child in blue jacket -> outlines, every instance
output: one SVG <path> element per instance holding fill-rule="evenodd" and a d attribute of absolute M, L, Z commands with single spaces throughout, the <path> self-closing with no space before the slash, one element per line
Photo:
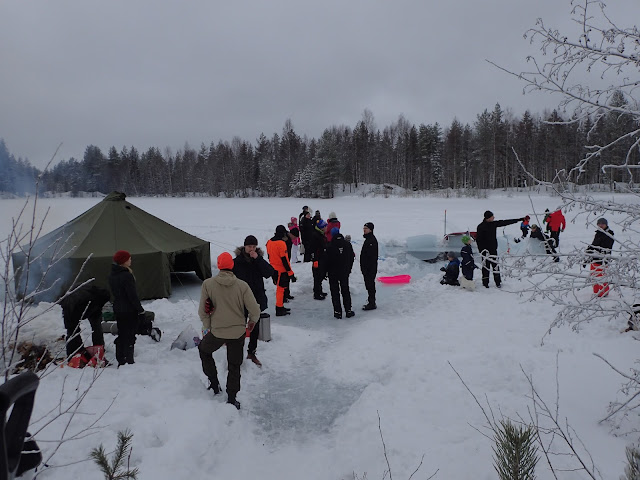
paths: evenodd
<path fill-rule="evenodd" d="M 447 255 L 449 262 L 446 267 L 442 267 L 441 271 L 445 272 L 445 274 L 440 282 L 441 284 L 446 285 L 460 286 L 458 279 L 460 267 L 460 262 L 457 257 L 453 252 L 449 252 Z"/>

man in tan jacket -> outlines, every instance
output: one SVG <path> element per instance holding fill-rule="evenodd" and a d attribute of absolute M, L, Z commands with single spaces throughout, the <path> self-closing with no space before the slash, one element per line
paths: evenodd
<path fill-rule="evenodd" d="M 233 259 L 229 253 L 224 252 L 217 258 L 217 265 L 220 271 L 218 275 L 203 281 L 198 313 L 203 325 L 203 338 L 198 347 L 203 370 L 210 382 L 209 388 L 216 394 L 220 393 L 221 389 L 218 379 L 216 365 L 212 354 L 226 343 L 227 349 L 228 372 L 226 388 L 228 396 L 227 403 L 231 404 L 240 410 L 240 404 L 235 397 L 240 389 L 240 368 L 243 361 L 244 342 L 247 328 L 252 331 L 260 315 L 260 308 L 248 284 L 235 276 L 232 271 L 234 264 Z M 246 325 L 245 309 L 249 314 L 249 321 Z"/>

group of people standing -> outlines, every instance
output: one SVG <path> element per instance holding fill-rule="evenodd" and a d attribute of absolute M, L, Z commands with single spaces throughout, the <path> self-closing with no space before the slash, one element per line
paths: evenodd
<path fill-rule="evenodd" d="M 217 368 L 212 354 L 224 345 L 227 346 L 228 373 L 226 386 L 227 402 L 240 410 L 240 404 L 236 397 L 239 391 L 245 338 L 248 330 L 250 338 L 247 358 L 257 365 L 263 366 L 256 354 L 260 320 L 269 316 L 265 312 L 268 305 L 264 284 L 265 279 L 271 278 L 276 287 L 275 316 L 289 315 L 292 311 L 283 304 L 294 299 L 289 290 L 290 284 L 297 281 L 292 265 L 297 262 L 298 254 L 303 255 L 303 261 L 312 264 L 313 286 L 313 299 L 324 300 L 327 296 L 322 287 L 324 279 L 328 279 L 335 318 L 342 319 L 343 311 L 347 318 L 353 317 L 352 302 L 349 286 L 349 278 L 356 258 L 350 239 L 342 235 L 337 215 L 332 211 L 327 220 L 323 220 L 318 210 L 312 218 L 309 209 L 306 205 L 299 217 L 299 224 L 293 216 L 287 227 L 278 224 L 273 235 L 266 243 L 266 260 L 255 236 L 250 235 L 245 238 L 243 246 L 235 249 L 235 259 L 227 251 L 217 257 L 218 275 L 203 281 L 198 313 L 203 325 L 203 337 L 198 347 L 203 370 L 209 381 L 209 387 L 216 395 L 222 391 L 218 378 Z M 360 258 L 360 265 L 368 295 L 368 302 L 363 306 L 363 310 L 377 309 L 375 282 L 377 272 L 378 244 L 373 232 L 374 224 L 368 221 L 363 227 L 364 242 Z"/>
<path fill-rule="evenodd" d="M 547 254 L 553 256 L 554 262 L 560 262 L 555 248 L 559 245 L 560 233 L 566 229 L 566 220 L 560 209 L 550 213 L 548 208 L 545 212 L 544 221 L 547 225 L 546 229 L 549 234 L 544 233 L 536 224 L 529 225 L 530 215 L 519 218 L 503 220 L 495 220 L 494 213 L 488 210 L 484 212 L 484 219 L 476 228 L 476 243 L 482 259 L 482 283 L 485 288 L 489 288 L 490 277 L 492 272 L 496 287 L 501 288 L 502 282 L 498 263 L 497 240 L 497 228 L 521 222 L 522 239 L 526 237 L 530 229 L 531 238 L 542 241 Z M 445 273 L 440 283 L 446 285 L 460 285 L 473 290 L 473 272 L 477 267 L 474 262 L 470 235 L 465 235 L 461 238 L 463 245 L 460 254 L 462 261 L 458 260 L 458 255 L 454 252 L 447 252 L 448 264 L 440 269 Z M 602 276 L 614 243 L 614 233 L 609 228 L 606 218 L 601 218 L 596 221 L 598 227 L 593 241 L 586 249 L 587 259 L 583 265 L 585 267 L 589 262 L 593 277 Z M 593 289 L 598 296 L 608 295 L 609 288 L 608 283 L 595 283 Z M 463 280 L 457 280 L 462 266 Z"/>

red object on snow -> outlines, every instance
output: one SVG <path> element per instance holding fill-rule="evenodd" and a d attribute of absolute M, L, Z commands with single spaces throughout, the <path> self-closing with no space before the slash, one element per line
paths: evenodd
<path fill-rule="evenodd" d="M 600 283 L 593 284 L 593 293 L 599 297 L 603 297 L 608 295 L 610 288 L 607 282 Z M 605 267 L 598 263 L 591 263 L 590 265 L 591 275 L 594 277 L 600 277 L 604 276 L 604 271 Z"/>
<path fill-rule="evenodd" d="M 383 283 L 390 284 L 402 284 L 409 283 L 411 279 L 411 275 L 398 275 L 394 276 L 386 276 L 378 277 L 378 281 Z"/>

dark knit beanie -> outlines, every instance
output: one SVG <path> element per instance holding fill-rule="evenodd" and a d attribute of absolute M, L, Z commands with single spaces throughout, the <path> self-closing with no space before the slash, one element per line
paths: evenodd
<path fill-rule="evenodd" d="M 245 239 L 244 242 L 244 246 L 250 245 L 254 246 L 253 245 L 257 246 L 258 244 L 257 238 L 256 237 L 252 235 L 248 235 Z"/>
<path fill-rule="evenodd" d="M 372 232 L 374 229 L 374 224 L 372 222 L 368 222 L 363 225 L 365 226 L 371 230 Z"/>
<path fill-rule="evenodd" d="M 492 212 L 488 210 L 484 212 L 484 219 L 488 219 L 493 216 L 494 216 L 493 212 Z"/>
<path fill-rule="evenodd" d="M 286 227 L 282 225 L 278 225 L 275 230 L 275 236 L 279 238 L 281 238 L 288 234 L 287 233 Z"/>
<path fill-rule="evenodd" d="M 116 264 L 121 265 L 131 258 L 131 254 L 127 251 L 123 250 L 119 250 L 114 254 L 113 259 L 113 260 Z"/>

